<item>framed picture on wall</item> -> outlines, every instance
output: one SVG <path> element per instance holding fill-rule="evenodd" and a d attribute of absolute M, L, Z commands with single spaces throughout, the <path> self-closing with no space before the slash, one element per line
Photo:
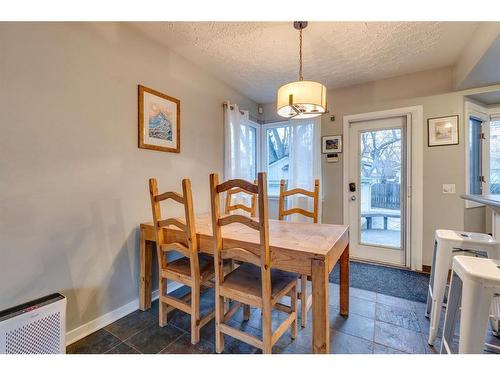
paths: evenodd
<path fill-rule="evenodd" d="M 322 153 L 326 154 L 335 153 L 341 153 L 342 151 L 342 137 L 341 135 L 338 135 L 334 136 L 326 136 L 322 137 Z"/>
<path fill-rule="evenodd" d="M 459 130 L 458 123 L 459 115 L 452 115 L 452 116 L 433 118 L 428 119 L 428 147 L 451 145 L 459 145 Z"/>
<path fill-rule="evenodd" d="M 139 148 L 178 153 L 180 152 L 180 101 L 167 95 L 146 87 L 138 85 L 139 127 Z"/>

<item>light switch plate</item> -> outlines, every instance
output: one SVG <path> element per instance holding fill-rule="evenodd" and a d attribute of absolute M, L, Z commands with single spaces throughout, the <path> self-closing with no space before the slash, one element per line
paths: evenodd
<path fill-rule="evenodd" d="M 328 163 L 337 163 L 339 160 L 339 154 L 337 153 L 333 153 L 331 154 L 327 154 L 326 157 Z"/>
<path fill-rule="evenodd" d="M 443 194 L 454 194 L 456 193 L 455 184 L 443 184 L 442 186 L 442 190 Z"/>

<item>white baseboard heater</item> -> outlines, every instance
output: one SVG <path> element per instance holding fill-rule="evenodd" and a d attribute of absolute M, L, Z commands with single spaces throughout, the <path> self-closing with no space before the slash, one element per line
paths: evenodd
<path fill-rule="evenodd" d="M 0 312 L 0 354 L 65 354 L 65 331 L 66 309 L 66 299 L 62 294 L 55 293 L 9 309 Z"/>

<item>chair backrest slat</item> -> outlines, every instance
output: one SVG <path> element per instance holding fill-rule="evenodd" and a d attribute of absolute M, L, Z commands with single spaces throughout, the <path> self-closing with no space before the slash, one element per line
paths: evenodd
<path fill-rule="evenodd" d="M 250 263 L 259 266 L 261 265 L 261 260 L 260 255 L 257 255 L 253 252 L 243 247 L 234 247 L 230 248 L 226 248 L 221 254 L 222 259 L 234 259 L 240 261 Z"/>
<path fill-rule="evenodd" d="M 301 188 L 297 188 L 286 190 L 286 182 L 283 178 L 280 182 L 279 212 L 279 220 L 283 220 L 284 217 L 294 214 L 300 214 L 304 216 L 312 218 L 314 223 L 318 223 L 319 209 L 319 180 L 315 179 L 314 187 L 314 191 L 309 191 Z M 304 195 L 313 198 L 313 211 L 308 211 L 298 207 L 290 208 L 285 210 L 285 198 L 297 194 Z"/>
<path fill-rule="evenodd" d="M 229 216 L 223 217 L 218 220 L 218 225 L 223 226 L 228 225 L 232 223 L 240 223 L 245 225 L 255 230 L 260 230 L 260 223 L 245 216 L 237 214 L 234 214 Z"/>
<path fill-rule="evenodd" d="M 186 224 L 182 223 L 180 220 L 173 218 L 168 218 L 170 219 L 159 220 L 158 222 L 158 226 L 161 227 L 165 227 L 171 225 L 178 227 L 180 229 L 185 232 L 187 228 Z"/>
<path fill-rule="evenodd" d="M 185 202 L 184 197 L 178 193 L 174 192 L 166 192 L 155 196 L 155 200 L 156 202 L 160 202 L 164 200 L 171 199 L 175 200 L 176 201 L 181 204 L 184 204 Z"/>
<path fill-rule="evenodd" d="M 228 180 L 217 186 L 217 193 L 221 193 L 230 189 L 235 188 L 240 188 L 245 192 L 249 193 L 250 194 L 257 194 L 258 192 L 258 186 L 247 181 L 242 179 L 235 179 L 231 180 Z"/>
<path fill-rule="evenodd" d="M 163 251 L 176 251 L 182 254 L 187 257 L 190 257 L 191 253 L 191 250 L 186 246 L 178 242 L 172 242 L 165 244 L 161 245 Z"/>
<path fill-rule="evenodd" d="M 315 192 L 313 191 L 308 191 L 304 189 L 300 188 L 293 188 L 295 189 L 288 190 L 283 193 L 284 196 L 288 196 L 298 194 L 307 195 L 305 196 L 313 197 L 315 196 Z M 280 181 L 280 185 L 281 187 L 281 183 Z M 283 179 L 282 181 L 284 181 Z"/>

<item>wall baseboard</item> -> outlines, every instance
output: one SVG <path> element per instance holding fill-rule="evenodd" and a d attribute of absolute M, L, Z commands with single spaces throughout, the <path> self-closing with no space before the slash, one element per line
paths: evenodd
<path fill-rule="evenodd" d="M 129 314 L 139 309 L 139 298 L 138 298 L 120 307 L 97 318 L 74 329 L 66 333 L 66 346 L 67 346 L 89 335 L 104 327 Z M 182 286 L 182 284 L 175 282 L 170 282 L 167 288 L 167 293 L 170 293 Z M 158 299 L 160 291 L 156 290 L 152 294 L 152 301 Z"/>

